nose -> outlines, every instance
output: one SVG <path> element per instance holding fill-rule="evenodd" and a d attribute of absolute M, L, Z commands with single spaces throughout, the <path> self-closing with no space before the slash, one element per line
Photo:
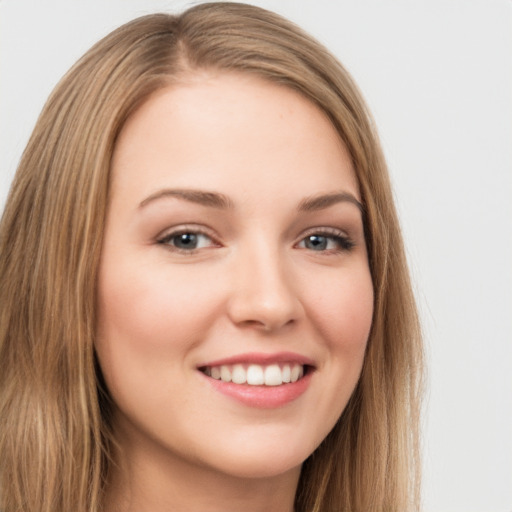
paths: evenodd
<path fill-rule="evenodd" d="M 248 250 L 238 256 L 232 276 L 232 288 L 228 304 L 228 314 L 232 322 L 239 326 L 246 327 L 252 327 L 267 332 L 276 331 L 286 326 L 290 326 L 299 320 L 303 312 L 303 307 L 290 269 L 285 257 L 277 250 L 267 249 L 262 243 L 256 250 Z"/>

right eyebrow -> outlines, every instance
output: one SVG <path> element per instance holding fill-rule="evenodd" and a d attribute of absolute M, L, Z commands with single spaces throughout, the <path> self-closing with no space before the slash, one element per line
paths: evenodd
<path fill-rule="evenodd" d="M 230 198 L 221 193 L 192 189 L 163 189 L 154 193 L 147 197 L 139 204 L 139 208 L 142 208 L 155 201 L 166 198 L 175 197 L 190 202 L 213 208 L 224 209 L 231 209 L 234 205 Z"/>

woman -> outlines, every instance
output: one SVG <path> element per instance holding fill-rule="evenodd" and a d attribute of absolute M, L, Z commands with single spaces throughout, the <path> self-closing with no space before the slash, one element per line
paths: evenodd
<path fill-rule="evenodd" d="M 65 76 L 47 102 L 20 164 L 1 223 L 1 408 L 1 506 L 3 511 L 232 510 L 358 511 L 411 510 L 418 508 L 418 398 L 421 370 L 421 347 L 416 313 L 385 164 L 369 114 L 349 75 L 325 49 L 290 23 L 269 12 L 248 5 L 215 3 L 196 6 L 179 16 L 151 15 L 128 23 L 99 42 Z"/>

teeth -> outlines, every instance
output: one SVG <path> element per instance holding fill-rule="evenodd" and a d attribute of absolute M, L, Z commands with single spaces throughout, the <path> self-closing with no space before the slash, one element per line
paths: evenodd
<path fill-rule="evenodd" d="M 281 366 L 278 364 L 273 364 L 266 366 L 251 364 L 247 367 L 242 364 L 237 364 L 233 365 L 225 365 L 204 368 L 204 373 L 212 378 L 226 382 L 232 382 L 236 384 L 246 384 L 254 386 L 258 386 L 262 385 L 269 386 L 278 386 L 287 383 L 293 383 L 303 377 L 304 373 L 304 367 L 299 364 L 285 364 Z"/>
<path fill-rule="evenodd" d="M 262 367 L 258 365 L 253 365 L 248 366 L 247 375 L 247 383 L 250 385 L 262 385 L 265 383 L 264 372 Z"/>
<path fill-rule="evenodd" d="M 238 364 L 233 366 L 231 377 L 232 382 L 236 383 L 237 384 L 243 384 L 247 382 L 246 372 L 242 365 Z"/>
<path fill-rule="evenodd" d="M 289 383 L 291 380 L 291 370 L 290 365 L 287 364 L 283 366 L 282 373 L 282 379 L 284 383 Z"/>
<path fill-rule="evenodd" d="M 220 368 L 220 376 L 222 381 L 226 382 L 230 382 L 231 380 L 231 371 L 229 367 L 225 365 L 222 365 Z"/>
<path fill-rule="evenodd" d="M 303 374 L 303 370 L 302 366 L 296 365 L 294 365 L 291 369 L 291 375 L 290 380 L 292 383 L 297 381 Z"/>
<path fill-rule="evenodd" d="M 269 365 L 265 370 L 265 385 L 270 386 L 274 386 L 281 385 L 283 382 L 281 368 L 277 365 Z"/>

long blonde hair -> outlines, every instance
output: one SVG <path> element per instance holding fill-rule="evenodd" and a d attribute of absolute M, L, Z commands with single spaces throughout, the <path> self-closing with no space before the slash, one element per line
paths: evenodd
<path fill-rule="evenodd" d="M 419 461 L 418 430 L 422 367 L 421 336 L 387 170 L 372 120 L 357 89 L 347 72 L 322 46 L 291 23 L 270 12 L 246 4 L 214 3 L 198 5 L 180 15 L 158 14 L 142 17 L 122 26 L 94 46 L 63 78 L 45 105 L 17 170 L 0 226 L 0 507 L 3 512 L 98 512 L 111 460 L 112 436 L 109 427 L 110 404 L 95 359 L 96 283 L 108 197 L 110 162 L 117 136 L 126 119 L 150 94 L 194 70 L 211 69 L 251 73 L 299 92 L 327 113 L 352 157 L 365 209 L 364 222 L 375 295 L 374 318 L 361 378 L 340 420 L 318 449 L 304 463 L 296 498 L 296 512 L 379 511 L 405 511 L 419 508 Z"/>

